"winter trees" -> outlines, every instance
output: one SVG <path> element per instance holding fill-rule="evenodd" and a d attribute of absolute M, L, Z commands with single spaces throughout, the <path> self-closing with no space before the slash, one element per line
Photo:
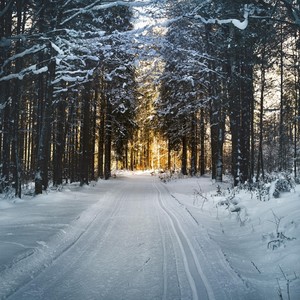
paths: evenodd
<path fill-rule="evenodd" d="M 197 173 L 198 163 L 197 142 L 196 140 L 199 135 L 198 131 L 204 135 L 204 131 L 199 131 L 201 113 L 207 106 L 207 102 L 205 98 L 207 88 L 205 83 L 207 74 L 207 60 L 203 43 L 203 37 L 199 33 L 204 31 L 204 29 L 195 25 L 191 20 L 180 18 L 179 20 L 172 22 L 168 29 L 165 46 L 163 53 L 163 58 L 165 61 L 165 69 L 162 77 L 161 100 L 157 107 L 159 116 L 162 120 L 162 129 L 165 133 L 172 149 L 176 149 L 180 144 L 182 149 L 181 160 L 181 171 L 184 175 L 188 173 L 188 148 L 191 148 L 190 166 L 191 164 L 191 174 L 195 175 Z M 173 12 L 169 11 L 170 16 L 176 18 L 177 10 L 181 8 L 175 6 Z M 201 165 L 204 165 L 204 161 L 201 161 Z M 202 136 L 203 141 L 205 136 Z"/>
<path fill-rule="evenodd" d="M 65 181 L 78 181 L 86 185 L 93 179 L 110 177 L 113 159 L 116 167 L 129 168 L 138 165 L 142 168 L 154 167 L 152 145 L 159 140 L 166 149 L 166 154 L 158 147 L 157 156 L 166 155 L 168 162 L 166 167 L 171 168 L 172 153 L 179 153 L 182 174 L 203 174 L 208 167 L 214 179 L 221 182 L 225 169 L 230 169 L 235 185 L 252 180 L 255 174 L 257 180 L 268 171 L 292 169 L 297 175 L 299 144 L 299 5 L 293 1 L 195 1 L 120 1 L 0 0 L 0 154 L 1 164 L 0 191 L 4 192 L 13 187 L 17 196 L 21 196 L 21 184 L 34 179 L 36 195 L 48 188 L 50 180 L 57 187 Z M 135 60 L 139 60 L 141 68 L 159 56 L 159 76 L 148 76 L 153 82 L 138 83 Z M 133 8 L 157 4 L 156 9 L 136 11 L 143 16 L 159 17 L 151 23 L 137 29 L 133 27 Z M 153 33 L 158 21 L 163 21 L 157 35 Z M 274 163 L 274 155 L 279 163 L 278 168 Z M 267 131 L 273 127 L 272 137 Z"/>
<path fill-rule="evenodd" d="M 235 185 L 252 180 L 256 170 L 258 180 L 260 173 L 264 175 L 264 127 L 267 116 L 264 110 L 266 106 L 265 99 L 271 85 L 266 77 L 277 69 L 273 65 L 279 66 L 279 76 L 273 76 L 279 80 L 280 98 L 278 132 L 278 153 L 279 169 L 288 169 L 290 150 L 289 136 L 294 140 L 294 154 L 296 158 L 296 126 L 287 126 L 293 113 L 288 112 L 288 107 L 296 107 L 293 103 L 286 100 L 286 88 L 288 72 L 287 63 L 287 44 L 291 45 L 292 36 L 288 32 L 293 32 L 293 23 L 297 24 L 299 9 L 297 5 L 289 1 L 281 1 L 282 5 L 271 1 L 250 2 L 229 0 L 200 3 L 196 1 L 182 2 L 169 2 L 168 11 L 170 18 L 164 55 L 166 66 L 163 81 L 160 108 L 161 114 L 164 118 L 166 135 L 178 138 L 184 127 L 190 140 L 189 152 L 192 159 L 189 165 L 192 174 L 194 174 L 194 158 L 193 126 L 189 127 L 186 116 L 199 115 L 199 109 L 209 116 L 212 179 L 222 180 L 223 168 L 223 151 L 226 135 L 230 139 L 231 157 L 230 169 L 233 176 Z M 185 144 L 182 141 L 182 172 L 186 173 Z M 192 84 L 188 87 L 187 78 Z M 201 143 L 198 136 L 197 144 Z M 282 28 L 288 28 L 286 33 Z"/>
<path fill-rule="evenodd" d="M 210 125 L 211 147 L 212 175 L 214 179 L 222 180 L 223 166 L 223 146 L 225 134 L 225 119 L 227 114 L 230 121 L 232 148 L 232 172 L 236 182 L 248 180 L 250 176 L 249 164 L 250 158 L 250 136 L 253 96 L 252 79 L 253 73 L 252 69 L 253 63 L 251 44 L 250 34 L 242 31 L 244 25 L 236 20 L 243 16 L 247 22 L 248 7 L 232 1 L 227 3 L 219 2 L 201 5 L 201 16 L 197 14 L 200 9 L 196 0 L 186 5 L 182 3 L 170 4 L 170 10 L 172 15 L 180 12 L 179 20 L 171 23 L 167 36 L 166 61 L 165 81 L 162 92 L 162 102 L 165 107 L 165 114 L 170 115 L 172 125 L 177 126 L 174 132 L 182 132 L 182 172 L 186 174 L 186 137 L 190 134 L 191 154 L 191 173 L 195 174 L 195 165 L 196 152 L 194 131 L 196 127 L 195 117 L 205 109 L 209 113 Z M 167 125 L 168 131 L 172 129 L 171 125 Z M 173 123 L 174 117 L 179 119 Z"/>
<path fill-rule="evenodd" d="M 129 121 L 133 110 L 129 108 L 134 99 L 133 72 L 129 61 L 133 58 L 127 53 L 126 40 L 122 38 L 120 32 L 132 29 L 130 22 L 131 15 L 129 6 L 113 2 L 103 5 L 101 1 L 25 1 L 1 1 L 1 12 L 0 16 L 1 28 L 0 60 L 1 110 L 1 191 L 14 185 L 17 195 L 21 197 L 21 180 L 29 180 L 35 177 L 35 193 L 40 194 L 43 189 L 47 189 L 50 179 L 54 185 L 60 185 L 63 180 L 78 180 L 83 184 L 95 178 L 95 166 L 96 140 L 101 146 L 101 139 L 98 128 L 103 120 L 107 123 L 106 132 L 101 132 L 105 137 L 107 162 L 109 159 L 110 148 L 109 135 L 113 133 L 109 119 L 116 123 L 114 136 L 116 148 L 120 149 L 124 136 L 128 137 L 132 123 Z M 110 169 L 109 163 L 105 174 L 109 177 Z M 122 119 L 119 115 L 127 111 L 127 116 Z M 106 102 L 105 110 L 100 104 Z M 114 85 L 108 84 L 113 81 Z"/>
<path fill-rule="evenodd" d="M 298 146 L 299 141 L 298 130 L 298 113 L 297 109 L 299 100 L 298 93 L 299 86 L 297 83 L 298 79 L 298 64 L 297 59 L 299 48 L 297 45 L 299 25 L 297 23 L 297 12 L 299 12 L 297 4 L 289 1 L 281 1 L 277 2 L 264 3 L 265 10 L 252 16 L 254 20 L 259 20 L 260 24 L 263 24 L 267 34 L 261 37 L 261 42 L 265 45 L 257 51 L 259 71 L 260 83 L 260 110 L 259 143 L 257 170 L 257 178 L 261 173 L 264 178 L 264 166 L 268 172 L 276 170 L 283 171 L 294 169 L 294 175 L 297 176 Z M 272 146 L 270 144 L 270 139 L 274 140 Z M 273 164 L 275 155 L 277 163 Z M 271 132 L 268 128 L 273 127 Z"/>

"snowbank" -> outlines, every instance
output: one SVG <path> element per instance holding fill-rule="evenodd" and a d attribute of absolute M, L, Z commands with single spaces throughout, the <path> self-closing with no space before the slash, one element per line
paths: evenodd
<path fill-rule="evenodd" d="M 190 215 L 200 224 L 204 226 L 209 236 L 220 246 L 228 264 L 248 285 L 254 287 L 263 299 L 299 299 L 300 291 L 300 185 L 289 193 L 283 193 L 276 200 L 271 193 L 269 201 L 259 201 L 256 192 L 237 189 L 233 191 L 228 189 L 229 184 L 219 184 L 215 183 L 207 177 L 200 178 L 178 179 L 165 184 L 178 203 L 189 211 Z"/>

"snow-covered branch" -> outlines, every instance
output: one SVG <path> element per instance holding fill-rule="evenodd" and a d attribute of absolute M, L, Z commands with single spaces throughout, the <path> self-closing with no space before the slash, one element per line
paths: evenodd
<path fill-rule="evenodd" d="M 10 74 L 1 78 L 0 77 L 0 82 L 4 81 L 8 81 L 14 79 L 23 80 L 24 77 L 31 74 L 38 75 L 49 71 L 47 66 L 37 69 L 37 65 L 33 65 L 29 67 L 22 70 L 21 72 L 17 73 Z"/>
<path fill-rule="evenodd" d="M 62 23 L 61 21 L 61 25 L 63 25 L 74 19 L 76 17 L 82 14 L 87 13 L 93 11 L 97 11 L 119 6 L 134 7 L 144 7 L 148 6 L 157 2 L 157 0 L 151 0 L 147 1 L 136 1 L 132 2 L 124 1 L 117 1 L 101 4 L 97 4 L 102 1 L 96 1 L 96 2 L 86 6 L 87 7 L 76 9 L 68 10 L 65 12 L 66 14 L 71 13 L 73 13 L 70 17 L 66 18 Z"/>
<path fill-rule="evenodd" d="M 202 23 L 207 24 L 229 24 L 231 23 L 236 27 L 241 30 L 245 30 L 246 29 L 248 25 L 249 13 L 249 9 L 247 5 L 245 5 L 244 10 L 244 20 L 242 21 L 233 18 L 227 19 L 217 19 L 213 18 L 209 19 L 206 19 L 198 14 L 194 16 L 195 18 L 200 20 Z"/>
<path fill-rule="evenodd" d="M 43 50 L 47 47 L 46 46 L 45 44 L 41 45 L 35 45 L 32 47 L 23 51 L 23 52 L 18 53 L 7 59 L 3 64 L 2 69 L 8 64 L 13 61 L 19 58 L 21 58 L 25 56 L 34 54 Z"/>

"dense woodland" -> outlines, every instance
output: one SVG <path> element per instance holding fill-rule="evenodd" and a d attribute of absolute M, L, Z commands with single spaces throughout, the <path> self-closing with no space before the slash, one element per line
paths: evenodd
<path fill-rule="evenodd" d="M 182 174 L 199 175 L 209 172 L 214 180 L 221 181 L 224 173 L 233 175 L 234 185 L 255 180 L 264 180 L 268 173 L 281 171 L 292 172 L 297 178 L 300 146 L 300 4 L 294 0 L 219 0 L 211 1 L 197 0 L 181 1 L 37 0 L 0 0 L 0 193 L 13 193 L 20 198 L 25 186 L 34 182 L 36 195 L 52 186 L 57 187 L 66 182 L 88 183 L 99 178 L 110 179 L 113 169 L 179 169 Z"/>

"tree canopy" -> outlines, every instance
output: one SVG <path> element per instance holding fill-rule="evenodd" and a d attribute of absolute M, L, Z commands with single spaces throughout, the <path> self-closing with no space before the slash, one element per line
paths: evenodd
<path fill-rule="evenodd" d="M 180 169 L 183 174 L 198 175 L 210 171 L 214 180 L 221 180 L 224 173 L 232 173 L 234 185 L 266 177 L 264 173 L 281 170 L 292 171 L 298 177 L 299 119 L 300 112 L 299 95 L 299 39 L 300 11 L 298 1 L 242 1 L 227 0 L 209 1 L 162 1 L 20 0 L 0 0 L 0 192 L 5 193 L 13 189 L 20 198 L 27 183 L 34 181 L 36 195 L 52 186 L 57 187 L 65 181 L 80 181 L 82 185 L 98 178 L 110 178 L 114 168 L 149 168 Z"/>

